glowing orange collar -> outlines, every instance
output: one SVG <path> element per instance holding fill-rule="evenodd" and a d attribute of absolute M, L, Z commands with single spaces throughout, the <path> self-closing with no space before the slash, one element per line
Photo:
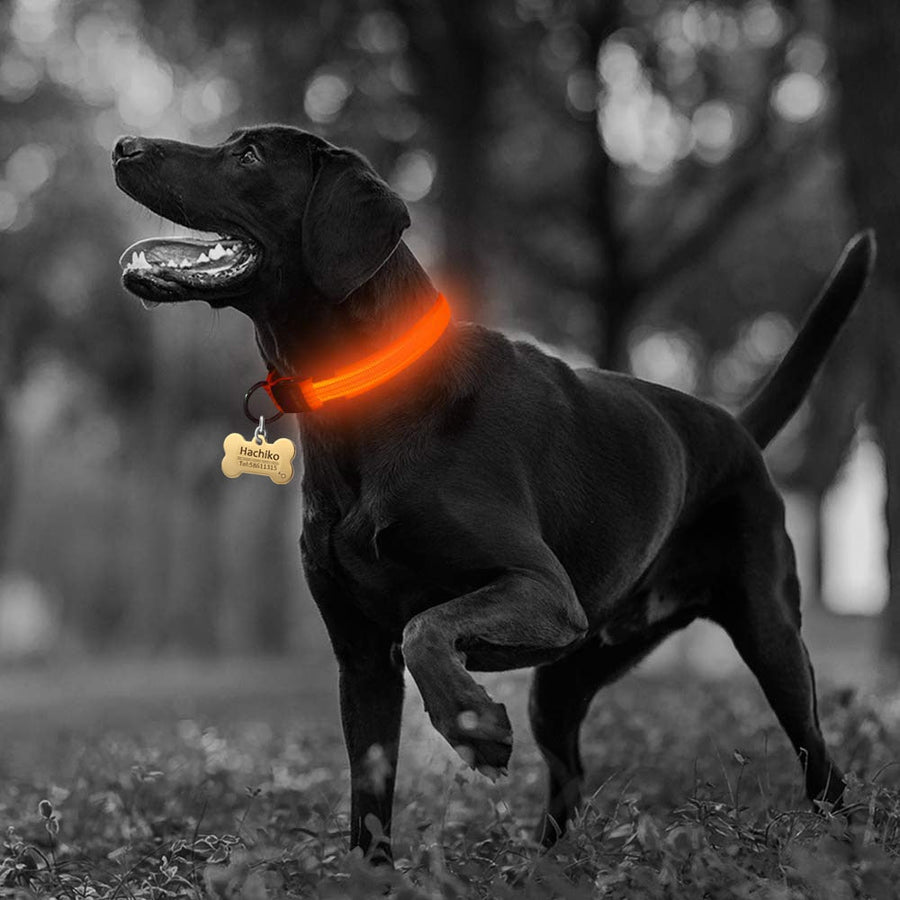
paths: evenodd
<path fill-rule="evenodd" d="M 405 333 L 385 348 L 353 364 L 337 369 L 331 377 L 316 380 L 295 376 L 282 376 L 272 369 L 266 380 L 257 384 L 248 392 L 247 399 L 257 387 L 263 387 L 281 412 L 297 413 L 319 409 L 326 403 L 335 399 L 359 395 L 387 381 L 405 369 L 432 347 L 444 332 L 450 320 L 449 303 L 440 293 L 435 303 L 428 312 Z"/>

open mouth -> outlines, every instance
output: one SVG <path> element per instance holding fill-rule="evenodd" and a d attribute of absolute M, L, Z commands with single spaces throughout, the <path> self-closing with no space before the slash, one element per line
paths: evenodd
<path fill-rule="evenodd" d="M 145 307 L 155 306 L 162 302 L 186 299 L 188 294 L 198 298 L 210 299 L 227 296 L 235 292 L 258 267 L 260 259 L 258 248 L 249 241 L 232 237 L 217 236 L 207 239 L 192 237 L 147 238 L 136 242 L 126 249 L 120 258 L 125 286 L 140 297 Z"/>

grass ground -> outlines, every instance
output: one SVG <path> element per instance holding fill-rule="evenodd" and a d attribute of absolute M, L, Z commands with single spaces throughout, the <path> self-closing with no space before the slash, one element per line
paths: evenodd
<path fill-rule="evenodd" d="M 835 632 L 815 621 L 810 628 L 814 659 L 841 684 L 821 689 L 823 725 L 836 757 L 850 772 L 850 797 L 859 806 L 852 820 L 811 814 L 803 797 L 801 772 L 756 685 L 722 656 L 714 679 L 663 656 L 606 691 L 593 707 L 583 740 L 590 798 L 570 835 L 549 854 L 541 854 L 529 838 L 543 798 L 543 773 L 525 721 L 528 672 L 485 678 L 493 695 L 509 705 L 517 740 L 509 778 L 494 784 L 463 768 L 427 726 L 414 686 L 409 691 L 395 819 L 396 874 L 387 875 L 397 898 L 830 898 L 900 897 L 900 774 L 897 737 L 900 730 L 900 690 L 871 677 L 871 660 L 850 624 Z M 0 708 L 0 820 L 8 828 L 0 859 L 0 896 L 126 898 L 201 897 L 374 897 L 382 886 L 348 851 L 346 831 L 347 772 L 337 719 L 334 671 L 330 665 L 246 661 L 224 664 L 138 663 L 7 673 Z M 688 654 L 709 664 L 721 650 L 703 644 Z M 843 648 L 826 655 L 829 643 Z"/>

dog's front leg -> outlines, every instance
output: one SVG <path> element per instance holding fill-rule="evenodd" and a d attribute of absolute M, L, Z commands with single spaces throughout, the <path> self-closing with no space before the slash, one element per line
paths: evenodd
<path fill-rule="evenodd" d="M 340 706 L 344 737 L 350 765 L 351 783 L 350 848 L 360 847 L 373 863 L 391 864 L 390 831 L 400 732 L 404 685 L 402 663 L 392 660 L 390 639 L 386 634 L 349 605 L 345 593 L 336 586 L 327 574 L 307 566 L 307 579 L 329 633 L 339 666 Z M 375 842 L 368 816 L 373 816 L 385 839 Z"/>
<path fill-rule="evenodd" d="M 474 670 L 506 670 L 549 662 L 562 656 L 580 642 L 587 632 L 588 621 L 566 573 L 547 547 L 534 557 L 534 568 L 512 567 L 480 589 L 424 611 L 410 620 L 404 631 L 402 647 L 404 659 L 419 688 L 432 723 L 470 766 L 493 778 L 506 767 L 511 753 L 512 733 L 504 705 L 493 702 L 486 692 L 466 671 L 467 667 Z"/>
<path fill-rule="evenodd" d="M 359 846 L 374 863 L 388 863 L 392 860 L 390 841 L 392 810 L 399 742 L 403 696 L 403 670 L 390 662 L 390 642 L 370 642 L 360 658 L 339 660 L 341 721 L 350 764 L 351 784 L 350 838 L 351 848 Z M 385 839 L 374 844 L 368 816 L 374 816 Z"/>

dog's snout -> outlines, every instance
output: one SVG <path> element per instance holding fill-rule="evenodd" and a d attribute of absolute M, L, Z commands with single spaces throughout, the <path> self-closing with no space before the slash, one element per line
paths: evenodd
<path fill-rule="evenodd" d="M 139 156 L 145 152 L 148 148 L 148 144 L 143 138 L 127 135 L 118 138 L 114 146 L 112 154 L 113 161 Z"/>

